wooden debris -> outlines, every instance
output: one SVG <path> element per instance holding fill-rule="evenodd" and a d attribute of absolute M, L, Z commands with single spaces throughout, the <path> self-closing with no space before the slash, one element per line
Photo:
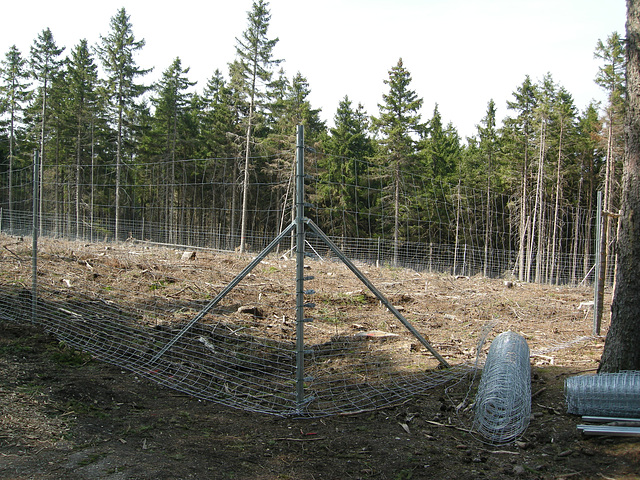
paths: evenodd
<path fill-rule="evenodd" d="M 196 258 L 196 252 L 194 251 L 184 251 L 182 255 L 181 260 L 185 261 L 190 260 L 195 260 Z"/>
<path fill-rule="evenodd" d="M 378 330 L 370 330 L 372 331 L 359 332 L 353 335 L 356 337 L 375 338 L 380 338 L 399 337 L 399 335 L 397 334 L 382 331 Z"/>
<path fill-rule="evenodd" d="M 262 311 L 257 306 L 253 305 L 246 305 L 238 307 L 237 312 L 240 313 L 245 314 L 249 314 L 258 317 L 262 317 L 263 315 Z"/>
<path fill-rule="evenodd" d="M 585 301 L 580 303 L 578 307 L 578 310 L 586 310 L 588 311 L 593 308 L 594 304 L 594 301 L 592 300 L 590 301 Z"/>

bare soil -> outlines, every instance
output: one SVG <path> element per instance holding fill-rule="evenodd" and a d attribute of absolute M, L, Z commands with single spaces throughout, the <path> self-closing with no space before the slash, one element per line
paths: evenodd
<path fill-rule="evenodd" d="M 196 399 L 160 386 L 117 367 L 100 362 L 55 340 L 37 327 L 0 318 L 0 479 L 394 479 L 442 478 L 471 479 L 633 479 L 640 478 L 640 442 L 635 438 L 582 436 L 576 427 L 582 419 L 566 412 L 563 387 L 566 376 L 596 371 L 605 338 L 591 336 L 591 316 L 578 306 L 591 298 L 591 288 L 522 284 L 509 279 L 457 278 L 441 274 L 367 267 L 368 275 L 385 289 L 392 301 L 408 312 L 421 312 L 421 330 L 428 329 L 429 340 L 452 363 L 474 359 L 473 347 L 482 324 L 497 320 L 496 331 L 515 330 L 526 337 L 532 352 L 532 417 L 528 429 L 517 442 L 501 447 L 490 446 L 470 430 L 472 410 L 456 411 L 456 407 L 474 391 L 471 379 L 407 399 L 401 405 L 367 412 L 310 419 L 284 418 L 245 412 Z M 147 292 L 150 282 L 171 278 L 157 295 L 181 299 L 190 292 L 201 294 L 210 285 L 224 284 L 246 264 L 247 257 L 198 252 L 195 259 L 183 260 L 177 251 L 148 248 L 146 260 L 127 261 L 124 254 L 142 246 L 83 245 L 57 242 L 38 280 L 58 285 L 64 280 L 88 292 L 96 288 L 95 277 L 135 296 Z M 357 292 L 363 286 L 339 264 L 310 261 L 310 268 L 326 280 L 318 298 L 329 297 L 331 291 Z M 293 262 L 274 256 L 262 271 L 271 277 L 260 288 L 280 301 L 292 293 L 287 288 Z M 13 281 L 11 261 L 28 265 L 28 241 L 0 236 L 2 282 Z M 381 306 L 343 303 L 338 312 L 355 331 L 380 310 Z M 242 302 L 242 288 L 234 301 Z"/>

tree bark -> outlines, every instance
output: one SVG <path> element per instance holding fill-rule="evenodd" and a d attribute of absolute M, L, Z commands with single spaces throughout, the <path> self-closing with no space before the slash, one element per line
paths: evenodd
<path fill-rule="evenodd" d="M 622 215 L 620 220 L 619 259 L 614 296 L 612 306 L 611 326 L 608 332 L 600 367 L 600 372 L 616 372 L 622 370 L 640 370 L 640 274 L 640 190 L 640 0 L 627 0 L 627 64 L 626 68 L 627 94 L 627 103 L 625 137 L 625 150 L 623 170 Z"/>

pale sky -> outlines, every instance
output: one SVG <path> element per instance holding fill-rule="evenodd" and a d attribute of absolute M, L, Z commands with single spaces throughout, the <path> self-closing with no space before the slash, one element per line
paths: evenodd
<path fill-rule="evenodd" d="M 624 35 L 626 0 L 272 0 L 269 38 L 279 37 L 274 56 L 286 60 L 282 65 L 290 79 L 297 71 L 307 78 L 311 91 L 310 100 L 313 107 L 322 109 L 321 117 L 331 125 L 339 102 L 347 94 L 354 104 L 362 103 L 369 115 L 377 115 L 388 73 L 401 57 L 413 80 L 411 86 L 424 101 L 423 120 L 431 118 L 436 102 L 445 124 L 451 121 L 463 138 L 476 133 L 476 126 L 484 116 L 490 98 L 496 102 L 498 120 L 508 116 L 506 103 L 528 74 L 535 83 L 548 73 L 571 93 L 578 109 L 582 111 L 592 99 L 604 101 L 604 92 L 593 82 L 600 62 L 592 58 L 598 38 L 604 41 L 614 30 Z M 235 57 L 235 40 L 245 29 L 252 0 L 167 1 L 129 0 L 90 2 L 86 0 L 22 0 L 3 3 L 1 10 L 0 51 L 2 58 L 14 43 L 26 57 L 37 34 L 49 26 L 58 46 L 66 46 L 65 55 L 84 37 L 92 45 L 109 33 L 109 20 L 123 5 L 130 16 L 135 37 L 147 41 L 136 59 L 141 68 L 154 67 L 154 72 L 145 78 L 146 83 L 154 82 L 178 55 L 184 67 L 190 67 L 189 80 L 198 82 L 195 88 L 200 93 L 217 67 L 227 75 L 228 65 Z"/>

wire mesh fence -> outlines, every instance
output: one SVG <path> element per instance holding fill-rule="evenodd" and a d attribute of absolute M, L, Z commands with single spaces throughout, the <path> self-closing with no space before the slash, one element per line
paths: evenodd
<path fill-rule="evenodd" d="M 544 199 L 540 205 L 531 205 L 532 199 L 520 198 L 517 188 L 494 191 L 461 182 L 453 183 L 415 171 L 401 171 L 401 194 L 397 200 L 389 196 L 387 184 L 381 180 L 381 166 L 371 161 L 310 153 L 305 160 L 307 173 L 305 196 L 309 204 L 306 214 L 352 258 L 382 264 L 463 275 L 481 274 L 491 278 L 513 276 L 519 280 L 563 284 L 576 284 L 593 279 L 596 230 L 594 205 Z M 174 160 L 171 169 L 181 173 L 171 178 L 166 175 L 167 162 L 126 162 L 119 187 L 121 204 L 115 208 L 114 164 L 83 165 L 78 176 L 74 165 L 45 166 L 44 183 L 38 197 L 40 211 L 38 225 L 42 235 L 96 241 L 146 240 L 156 243 L 233 251 L 241 245 L 241 222 L 246 221 L 245 247 L 247 251 L 258 252 L 292 220 L 294 210 L 293 171 L 291 159 L 286 159 L 287 168 L 273 169 L 268 165 L 285 161 L 279 156 L 250 158 L 259 170 L 247 187 L 247 205 L 241 205 L 242 187 L 237 180 L 237 158 L 219 158 Z M 31 231 L 33 188 L 31 166 L 14 170 L 11 191 L 5 182 L 0 182 L 0 230 L 23 236 Z M 606 278 L 610 285 L 615 267 L 615 242 L 610 247 Z M 349 165 L 349 171 L 342 175 L 333 174 L 331 168 L 336 165 Z M 285 251 L 293 247 L 292 243 L 281 247 Z"/>
<path fill-rule="evenodd" d="M 425 311 L 428 283 L 420 273 L 446 272 L 455 276 L 518 277 L 554 283 L 573 283 L 593 265 L 587 244 L 568 237 L 553 246 L 566 245 L 564 251 L 538 241 L 538 250 L 518 248 L 522 241 L 514 231 L 518 211 L 508 211 L 509 199 L 407 173 L 403 196 L 402 218 L 391 219 L 385 187 L 368 175 L 354 183 L 326 178 L 322 165 L 325 157 L 310 160 L 312 176 L 303 189 L 314 203 L 305 221 L 313 227 L 304 236 L 306 262 L 292 261 L 292 251 L 300 251 L 289 222 L 294 210 L 290 178 L 273 175 L 251 185 L 247 195 L 252 206 L 244 213 L 238 208 L 239 190 L 233 178 L 208 176 L 222 159 L 182 161 L 180 171 L 200 172 L 202 180 L 179 183 L 154 176 L 155 165 L 127 165 L 138 181 L 121 187 L 130 200 L 114 210 L 110 175 L 92 174 L 92 182 L 74 190 L 70 184 L 56 184 L 57 178 L 73 178 L 62 164 L 40 200 L 43 208 L 34 220 L 26 194 L 0 213 L 0 228 L 12 236 L 2 237 L 0 315 L 3 319 L 35 322 L 69 345 L 190 395 L 246 410 L 281 415 L 317 416 L 360 411 L 401 403 L 409 397 L 468 375 L 474 355 L 475 333 L 467 331 L 465 340 L 449 337 L 449 329 L 438 331 L 445 321 L 459 329 L 455 315 L 438 318 Z M 310 319 L 297 318 L 295 294 L 302 279 L 307 287 L 304 307 L 312 311 Z M 21 236 L 30 235 L 35 224 L 46 240 L 35 253 Z M 376 286 L 375 290 L 349 281 L 356 265 Z M 257 260 L 246 252 L 263 252 L 277 234 L 280 239 L 274 250 Z M 246 212 L 249 229 L 241 239 L 239 225 Z M 38 254 L 38 273 L 34 278 L 29 259 Z M 587 219 L 572 231 L 578 233 L 592 228 Z M 440 369 L 446 358 L 458 359 L 452 368 Z M 494 321 L 490 310 L 475 320 Z M 81 202 L 77 191 L 92 193 Z M 358 161 L 362 171 L 375 167 Z M 139 180 L 162 179 L 161 185 Z"/>

